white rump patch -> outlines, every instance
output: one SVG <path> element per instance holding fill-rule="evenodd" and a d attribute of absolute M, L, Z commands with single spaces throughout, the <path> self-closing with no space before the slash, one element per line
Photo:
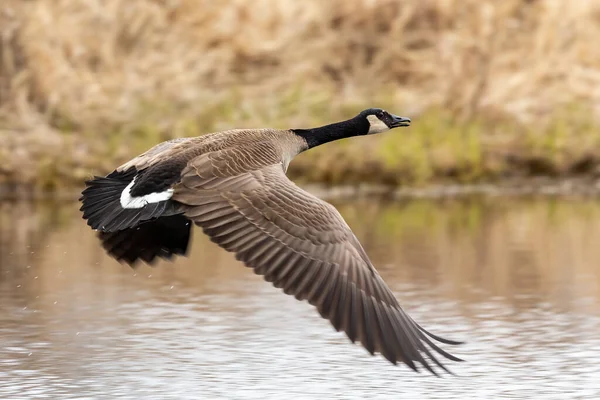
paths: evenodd
<path fill-rule="evenodd" d="M 136 197 L 130 196 L 130 191 L 135 182 L 135 176 L 131 183 L 122 191 L 120 199 L 120 203 L 122 208 L 128 209 L 132 209 L 141 208 L 150 203 L 156 203 L 167 200 L 171 198 L 173 194 L 173 190 L 174 189 L 170 188 L 163 192 L 153 193 L 148 194 L 143 196 Z"/>
<path fill-rule="evenodd" d="M 374 115 L 369 115 L 368 114 L 367 119 L 368 120 L 370 125 L 369 129 L 368 134 L 372 134 L 381 133 L 390 130 L 390 128 L 382 121 L 376 116 Z"/>

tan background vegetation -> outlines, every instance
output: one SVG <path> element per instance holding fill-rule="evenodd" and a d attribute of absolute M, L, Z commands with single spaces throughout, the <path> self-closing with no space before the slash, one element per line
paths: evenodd
<path fill-rule="evenodd" d="M 235 127 L 308 127 L 348 117 L 364 107 L 381 106 L 414 119 L 412 129 L 381 136 L 374 140 L 354 139 L 300 157 L 291 172 L 312 181 L 341 182 L 370 180 L 394 184 L 427 182 L 433 179 L 472 180 L 491 179 L 518 174 L 555 176 L 594 172 L 600 158 L 597 123 L 600 111 L 600 3 L 595 1 L 507 0 L 250 0 L 162 0 L 3 0 L 0 10 L 0 178 L 54 186 L 95 173 L 106 173 L 123 160 L 164 139 Z"/>

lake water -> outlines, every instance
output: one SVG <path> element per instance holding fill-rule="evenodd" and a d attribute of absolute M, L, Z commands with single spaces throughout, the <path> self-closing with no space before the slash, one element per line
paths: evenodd
<path fill-rule="evenodd" d="M 77 203 L 0 202 L 0 398 L 159 399 L 518 399 L 600 399 L 600 199 L 530 199 L 472 198 L 446 201 L 421 200 L 386 203 L 365 200 L 336 204 L 405 308 L 421 325 L 441 336 L 467 342 L 450 350 L 467 362 L 447 364 L 458 376 L 435 377 L 392 365 L 380 357 L 373 357 L 338 333 L 306 303 L 299 302 L 267 284 L 195 230 L 190 257 L 133 270 L 105 256 L 94 235 L 81 219 Z"/>

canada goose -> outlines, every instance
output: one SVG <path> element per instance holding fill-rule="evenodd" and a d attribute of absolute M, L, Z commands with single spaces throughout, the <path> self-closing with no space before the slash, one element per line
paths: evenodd
<path fill-rule="evenodd" d="M 292 158 L 302 152 L 325 143 L 348 137 L 380 133 L 394 128 L 410 126 L 410 119 L 393 115 L 381 109 L 370 107 L 349 120 L 311 129 L 238 129 L 208 134 L 200 137 L 176 139 L 161 143 L 121 166 L 105 177 L 95 177 L 87 183 L 81 197 L 83 217 L 92 228 L 98 231 L 104 248 L 113 257 L 132 266 L 140 259 L 150 264 L 158 257 L 166 259 L 187 253 L 192 221 L 215 242 L 276 287 L 299 300 L 306 300 L 316 307 L 322 317 L 329 319 L 337 331 L 343 330 L 352 342 L 359 341 L 372 355 L 377 351 L 392 363 L 403 362 L 417 372 L 417 362 L 437 376 L 430 362 L 447 371 L 446 367 L 433 356 L 435 352 L 453 361 L 463 361 L 438 347 L 431 339 L 450 345 L 461 344 L 430 334 L 404 312 L 391 291 L 378 273 L 358 240 L 335 207 L 301 189 L 288 179 L 285 173 Z"/>

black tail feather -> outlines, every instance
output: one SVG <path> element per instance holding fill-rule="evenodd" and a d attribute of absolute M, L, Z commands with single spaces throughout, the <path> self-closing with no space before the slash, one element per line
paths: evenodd
<path fill-rule="evenodd" d="M 123 172 L 115 171 L 105 177 L 96 177 L 86 182 L 86 187 L 79 200 L 83 203 L 79 211 L 83 211 L 83 218 L 87 220 L 87 224 L 94 229 L 107 232 L 113 232 L 133 227 L 144 221 L 151 220 L 163 216 L 175 215 L 181 213 L 177 209 L 177 203 L 169 200 L 148 204 L 141 208 L 122 208 L 120 201 L 122 192 L 133 179 L 137 172 L 134 168 Z"/>
<path fill-rule="evenodd" d="M 105 250 L 114 258 L 131 266 L 135 266 L 139 259 L 151 265 L 155 262 L 157 257 L 169 260 L 175 255 L 186 256 L 191 233 L 191 221 L 182 215 L 174 215 L 156 219 L 142 223 L 138 226 L 114 232 L 99 232 L 99 237 Z"/>

